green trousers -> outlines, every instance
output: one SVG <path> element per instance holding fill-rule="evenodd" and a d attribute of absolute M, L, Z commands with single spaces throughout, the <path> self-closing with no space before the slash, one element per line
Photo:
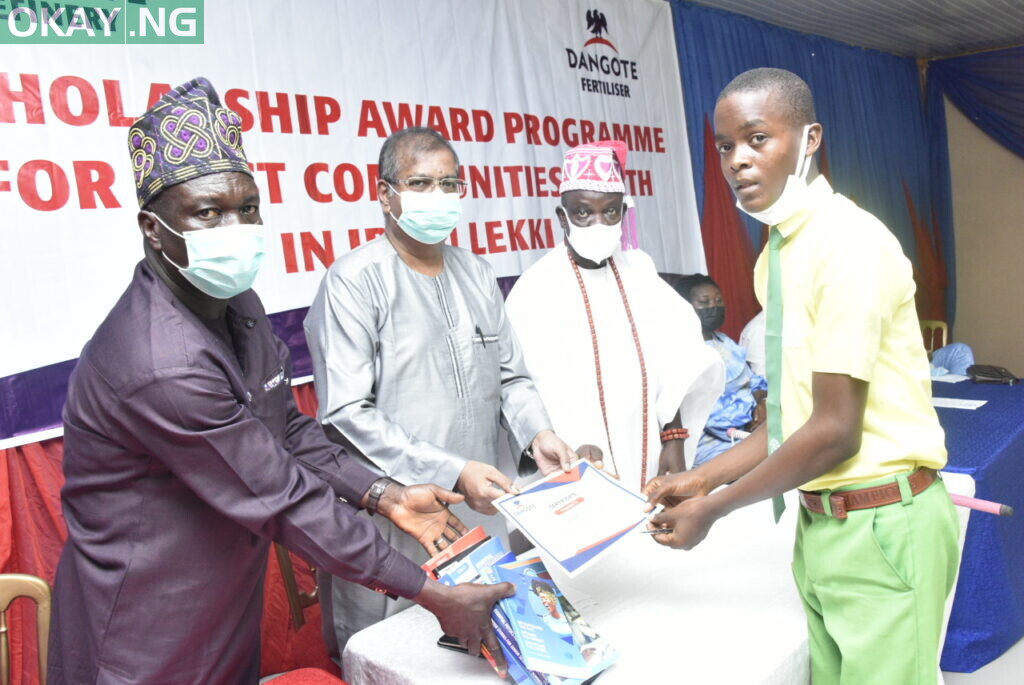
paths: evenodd
<path fill-rule="evenodd" d="M 807 614 L 813 685 L 934 685 L 937 679 L 940 635 L 942 631 L 945 601 L 954 581 L 959 562 L 957 517 L 942 480 L 938 480 L 915 497 L 909 497 L 909 485 L 902 503 L 850 512 L 844 521 L 800 507 L 792 570 Z M 896 481 L 906 475 L 840 489 L 846 490 Z"/>

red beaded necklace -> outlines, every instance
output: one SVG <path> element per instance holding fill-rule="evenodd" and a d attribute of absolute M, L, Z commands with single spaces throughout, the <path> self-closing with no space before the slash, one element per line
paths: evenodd
<path fill-rule="evenodd" d="M 614 259 L 609 258 L 608 263 L 614 275 L 630 325 L 640 367 L 642 390 L 642 464 L 640 482 L 641 489 L 645 486 L 648 458 L 648 380 L 644 358 L 635 322 L 623 284 Z M 580 270 L 572 256 L 567 250 L 567 255 L 575 273 L 580 289 L 590 329 L 600 404 L 606 435 L 609 452 L 615 477 L 620 478 L 612 449 L 603 384 L 599 352 L 599 346 L 588 294 Z"/>

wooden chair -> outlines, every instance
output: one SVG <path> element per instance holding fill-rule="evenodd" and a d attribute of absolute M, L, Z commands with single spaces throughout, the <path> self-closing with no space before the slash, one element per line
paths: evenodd
<path fill-rule="evenodd" d="M 295 630 L 299 629 L 305 624 L 304 609 L 318 602 L 318 588 L 314 588 L 312 592 L 307 593 L 299 590 L 292 562 L 288 550 L 276 542 L 274 546 L 290 609 L 292 624 Z M 315 570 L 311 568 L 315 578 Z"/>
<path fill-rule="evenodd" d="M 19 597 L 26 597 L 34 600 L 37 606 L 37 648 L 39 660 L 39 683 L 46 683 L 47 652 L 51 607 L 51 589 L 47 582 L 35 576 L 20 574 L 2 574 L 0 578 L 0 684 L 10 685 L 10 648 L 6 613 L 12 602 Z"/>
<path fill-rule="evenodd" d="M 931 353 L 950 342 L 948 327 L 947 323 L 943 321 L 933 320 L 921 320 L 920 323 L 925 348 L 928 353 Z"/>

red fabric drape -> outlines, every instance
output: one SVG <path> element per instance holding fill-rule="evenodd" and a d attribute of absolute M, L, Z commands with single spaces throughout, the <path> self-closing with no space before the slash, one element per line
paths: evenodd
<path fill-rule="evenodd" d="M 43 578 L 52 584 L 61 550 L 67 535 L 60 504 L 60 490 L 64 483 L 62 470 L 63 438 L 56 439 L 0 450 L 0 573 L 26 573 Z M 338 675 L 340 670 L 327 657 L 321 634 L 319 604 L 305 609 L 306 624 L 297 632 L 292 628 L 288 604 L 275 555 L 271 552 L 264 592 L 264 613 L 261 625 L 262 647 L 261 675 L 279 673 L 303 667 L 316 667 Z M 38 684 L 35 605 L 28 600 L 18 599 L 7 613 L 10 630 L 12 685 L 34 685 Z M 300 411 L 315 415 L 316 400 L 311 383 L 293 388 Z M 310 591 L 316 585 L 307 563 L 292 554 L 293 564 L 300 589 Z"/>
<path fill-rule="evenodd" d="M 944 260 L 941 251 L 941 242 L 938 238 L 938 219 L 933 215 L 931 224 L 922 216 L 918 212 L 908 185 L 904 180 L 903 188 L 914 233 L 917 251 L 917 263 L 914 269 L 914 276 L 917 287 L 916 302 L 919 318 L 935 320 L 946 320 L 946 290 L 949 285 Z"/>
<path fill-rule="evenodd" d="M 755 258 L 749 235 L 737 212 L 734 196 L 721 172 L 720 160 L 709 120 L 705 115 L 705 173 L 704 210 L 701 226 L 702 237 L 709 274 L 720 286 L 727 309 L 725 325 L 720 329 L 736 341 L 743 328 L 760 310 L 754 294 L 752 277 Z"/>
<path fill-rule="evenodd" d="M 43 578 L 52 584 L 58 559 L 66 536 L 66 530 L 61 512 L 59 493 L 64 481 L 61 466 L 63 440 L 59 438 L 0 451 L 0 500 L 6 500 L 0 507 L 0 572 L 30 574 Z M 11 685 L 34 685 L 38 683 L 35 604 L 27 599 L 18 599 L 8 612 L 9 631 L 11 650 Z"/>
<path fill-rule="evenodd" d="M 340 674 L 340 670 L 328 657 L 321 631 L 321 612 L 319 603 L 304 609 L 306 623 L 296 632 L 290 621 L 290 611 L 276 556 L 272 551 L 270 557 L 264 595 L 265 604 L 261 626 L 262 651 L 261 660 L 261 675 L 288 671 L 302 667 L 313 667 L 325 670 L 333 674 Z M 298 409 L 309 416 L 315 416 L 318 405 L 313 383 L 292 387 Z M 294 554 L 289 554 L 300 591 L 309 592 L 316 586 L 315 576 L 310 572 L 310 564 Z"/>

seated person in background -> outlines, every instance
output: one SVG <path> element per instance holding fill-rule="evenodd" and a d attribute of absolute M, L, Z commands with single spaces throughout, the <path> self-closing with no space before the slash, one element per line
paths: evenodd
<path fill-rule="evenodd" d="M 930 353 L 931 376 L 935 377 L 948 374 L 967 375 L 967 368 L 975 363 L 972 347 L 964 343 L 950 343 Z"/>
<path fill-rule="evenodd" d="M 766 379 L 753 372 L 747 363 L 745 350 L 718 329 L 725 323 L 725 308 L 721 291 L 713 279 L 703 274 L 693 274 L 672 280 L 672 284 L 678 293 L 692 305 L 700 320 L 704 339 L 719 355 L 725 365 L 726 373 L 725 389 L 712 410 L 697 447 L 694 466 L 708 461 L 730 447 L 734 441 L 727 431 L 734 428 L 750 432 L 765 420 Z"/>
<path fill-rule="evenodd" d="M 766 376 L 765 357 L 765 313 L 763 309 L 747 323 L 740 335 L 739 344 L 746 352 L 747 363 L 754 372 L 762 376 Z"/>

